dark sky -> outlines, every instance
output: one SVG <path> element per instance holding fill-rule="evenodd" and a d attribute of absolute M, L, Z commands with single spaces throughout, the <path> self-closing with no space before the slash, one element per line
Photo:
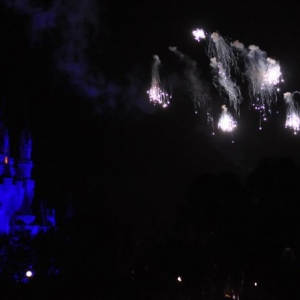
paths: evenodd
<path fill-rule="evenodd" d="M 24 111 L 28 111 L 28 122 L 33 134 L 33 158 L 35 162 L 34 175 L 37 181 L 37 197 L 44 198 L 58 206 L 63 212 L 67 194 L 74 201 L 76 211 L 88 211 L 90 206 L 99 208 L 106 205 L 112 208 L 120 205 L 120 210 L 143 202 L 162 205 L 182 196 L 190 180 L 204 172 L 223 172 L 231 170 L 243 174 L 252 169 L 260 158 L 269 157 L 287 156 L 297 160 L 300 138 L 284 128 L 285 112 L 282 95 L 278 96 L 278 115 L 273 116 L 264 126 L 262 131 L 258 131 L 258 116 L 248 108 L 248 94 L 244 99 L 238 126 L 234 136 L 234 145 L 230 135 L 217 131 L 213 137 L 203 115 L 195 115 L 193 104 L 186 89 L 183 67 L 176 56 L 169 51 L 169 46 L 174 46 L 194 60 L 204 76 L 214 106 L 220 108 L 223 101 L 211 83 L 209 64 L 204 45 L 195 41 L 191 33 L 197 27 L 209 32 L 217 30 L 232 41 L 238 39 L 246 45 L 256 44 L 271 57 L 280 62 L 285 82 L 281 90 L 292 92 L 300 88 L 299 80 L 300 58 L 298 49 L 300 40 L 297 11 L 286 3 L 278 5 L 271 2 L 252 1 L 247 3 L 239 1 L 185 1 L 179 2 L 153 1 L 50 1 L 16 1 L 2 0 L 0 8 L 1 27 L 0 92 L 6 122 L 15 143 L 24 124 Z M 161 73 L 165 80 L 171 83 L 173 94 L 170 106 L 166 109 L 150 106 L 146 93 L 151 83 L 151 66 L 154 54 L 161 58 Z M 12 144 L 12 151 L 15 155 L 17 150 Z"/>

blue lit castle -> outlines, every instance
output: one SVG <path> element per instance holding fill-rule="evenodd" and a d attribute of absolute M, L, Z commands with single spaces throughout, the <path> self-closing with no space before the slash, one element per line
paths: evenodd
<path fill-rule="evenodd" d="M 45 231 L 51 227 L 55 227 L 55 214 L 54 210 L 47 210 L 41 213 L 45 216 L 41 225 L 36 224 L 36 217 L 32 212 L 32 205 L 34 196 L 35 182 L 31 177 L 33 163 L 31 159 L 32 141 L 30 132 L 28 130 L 24 130 L 21 135 L 19 142 L 19 160 L 10 157 L 10 143 L 8 131 L 1 123 L 0 132 L 0 190 L 0 235 L 16 235 L 25 233 L 33 236 L 42 231 Z"/>

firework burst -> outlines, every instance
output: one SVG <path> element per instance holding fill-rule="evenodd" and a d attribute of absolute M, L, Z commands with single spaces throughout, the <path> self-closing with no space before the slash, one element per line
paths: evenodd
<path fill-rule="evenodd" d="M 159 66 L 161 62 L 159 58 L 156 54 L 153 58 L 154 58 L 154 62 L 152 68 L 152 77 L 151 88 L 146 92 L 148 93 L 150 102 L 154 104 L 155 105 L 157 104 L 162 106 L 163 107 L 167 107 L 170 103 L 170 95 L 162 88 L 159 73 Z"/>

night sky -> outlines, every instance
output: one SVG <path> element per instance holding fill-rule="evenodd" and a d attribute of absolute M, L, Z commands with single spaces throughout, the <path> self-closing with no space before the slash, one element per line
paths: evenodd
<path fill-rule="evenodd" d="M 286 3 L 278 5 L 270 1 L 263 4 L 259 1 L 184 1 L 180 2 L 158 1 L 64 1 L 60 4 L 58 0 L 40 1 L 16 1 L 2 0 L 0 18 L 1 22 L 0 89 L 4 118 L 11 135 L 13 155 L 17 155 L 16 143 L 21 129 L 26 125 L 26 119 L 33 136 L 33 158 L 35 165 L 33 176 L 36 180 L 36 198 L 45 200 L 57 207 L 61 217 L 67 212 L 67 202 L 71 200 L 75 213 L 116 211 L 120 214 L 130 211 L 142 215 L 145 210 L 152 216 L 163 212 L 186 193 L 189 183 L 197 176 L 206 172 L 215 173 L 233 171 L 243 175 L 252 170 L 260 159 L 266 157 L 289 157 L 298 162 L 299 156 L 300 136 L 284 128 L 285 116 L 282 94 L 278 96 L 278 114 L 265 123 L 262 131 L 258 131 L 258 116 L 250 110 L 246 92 L 232 145 L 232 136 L 217 130 L 214 137 L 202 114 L 195 115 L 193 104 L 187 90 L 182 63 L 168 48 L 174 46 L 195 61 L 203 76 L 215 107 L 220 110 L 223 100 L 212 84 L 209 63 L 204 44 L 196 42 L 191 33 L 196 27 L 211 32 L 217 30 L 232 41 L 237 39 L 247 45 L 255 44 L 280 63 L 285 81 L 282 92 L 299 90 L 300 58 L 298 48 L 300 41 L 297 10 L 292 8 Z M 173 98 L 168 109 L 150 105 L 146 91 L 150 88 L 153 54 L 161 58 L 161 76 L 171 84 Z"/>
<path fill-rule="evenodd" d="M 82 291 L 82 299 L 97 299 L 86 295 L 108 291 L 109 299 L 124 299 L 129 292 L 129 299 L 218 299 L 204 295 L 206 289 L 219 291 L 221 296 L 230 280 L 245 288 L 247 299 L 296 299 L 293 288 L 299 290 L 300 270 L 299 266 L 300 232 L 299 210 L 300 134 L 285 128 L 286 106 L 282 93 L 300 91 L 300 40 L 299 9 L 287 1 L 216 1 L 112 0 L 0 0 L 0 103 L 1 117 L 11 135 L 11 157 L 18 157 L 18 139 L 23 128 L 31 130 L 33 142 L 32 157 L 34 164 L 33 174 L 36 184 L 33 212 L 38 215 L 41 201 L 57 210 L 57 241 L 50 230 L 48 244 L 40 241 L 41 258 L 56 255 L 61 272 L 54 287 L 51 279 L 45 287 L 36 281 L 42 292 L 38 299 L 53 299 L 53 295 L 75 300 Z M 226 95 L 220 94 L 215 85 L 206 41 L 197 42 L 191 34 L 197 27 L 210 34 L 216 31 L 229 42 L 238 40 L 246 46 L 257 45 L 269 57 L 280 63 L 283 78 L 276 102 L 272 103 L 272 113 L 259 131 L 259 113 L 252 108 L 246 77 L 235 76 L 243 97 L 234 134 L 223 132 L 216 127 L 222 104 L 229 104 Z M 168 48 L 175 47 L 195 63 L 203 90 L 208 95 L 214 119 L 214 132 L 206 117 L 206 111 L 200 109 L 196 115 L 190 91 L 191 86 L 186 75 L 186 64 Z M 150 103 L 147 92 L 151 86 L 154 54 L 162 60 L 159 70 L 162 83 L 172 96 L 169 106 L 164 108 Z M 258 290 L 255 281 L 270 298 L 251 294 Z M 183 283 L 177 280 L 182 275 Z M 300 101 L 299 93 L 295 100 Z"/>

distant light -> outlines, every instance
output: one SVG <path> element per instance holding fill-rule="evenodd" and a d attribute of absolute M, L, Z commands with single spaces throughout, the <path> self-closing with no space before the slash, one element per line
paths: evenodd
<path fill-rule="evenodd" d="M 26 277 L 28 277 L 28 278 L 33 276 L 33 272 L 29 270 L 26 272 Z"/>
<path fill-rule="evenodd" d="M 257 282 L 254 282 L 254 286 L 257 286 Z"/>
<path fill-rule="evenodd" d="M 177 278 L 178 282 L 182 282 L 182 280 L 180 276 Z"/>

